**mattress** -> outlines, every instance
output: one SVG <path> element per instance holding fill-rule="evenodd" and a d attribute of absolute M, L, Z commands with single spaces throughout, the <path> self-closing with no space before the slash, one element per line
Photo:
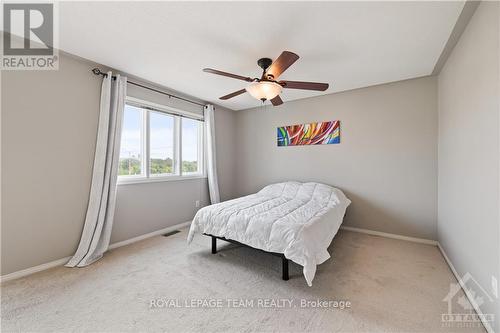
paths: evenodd
<path fill-rule="evenodd" d="M 282 253 L 286 258 L 303 266 L 303 273 L 308 285 L 311 286 L 316 272 L 316 266 L 331 258 L 327 249 L 340 227 L 347 207 L 351 202 L 339 189 L 320 183 L 283 182 L 266 186 L 257 193 L 205 207 L 199 210 L 193 219 L 188 236 L 189 244 L 196 233 L 205 233 L 237 241 L 255 248 L 271 252 Z"/>

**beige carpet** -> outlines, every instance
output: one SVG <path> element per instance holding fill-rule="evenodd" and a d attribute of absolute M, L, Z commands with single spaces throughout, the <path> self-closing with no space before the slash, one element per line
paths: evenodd
<path fill-rule="evenodd" d="M 449 290 L 449 283 L 456 283 L 437 247 L 343 231 L 338 234 L 330 248 L 333 257 L 320 266 L 312 287 L 307 287 L 299 265 L 291 264 L 289 282 L 282 281 L 280 259 L 257 251 L 224 243 L 217 255 L 210 254 L 210 239 L 200 236 L 188 247 L 185 240 L 188 232 L 184 231 L 169 237 L 157 237 L 111 251 L 102 260 L 87 268 L 56 268 L 21 279 L 5 283 L 2 287 L 2 332 L 21 331 L 107 331 L 222 332 L 300 332 L 423 332 L 454 331 L 459 332 L 484 331 L 482 327 L 473 329 L 442 327 L 441 314 L 447 311 L 446 303 L 442 302 Z M 352 304 L 350 309 L 326 308 L 299 308 L 302 300 L 348 300 Z M 184 302 L 199 299 L 208 299 L 220 308 L 186 308 Z M 157 300 L 156 305 L 162 306 L 161 300 L 174 299 L 181 308 L 163 307 L 151 308 L 151 300 Z M 228 307 L 227 299 L 249 299 L 246 307 Z M 271 307 L 273 302 L 292 302 L 293 306 L 283 308 Z"/>

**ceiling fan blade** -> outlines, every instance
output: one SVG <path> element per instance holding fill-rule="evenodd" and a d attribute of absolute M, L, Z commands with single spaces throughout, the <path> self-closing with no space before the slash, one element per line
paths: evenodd
<path fill-rule="evenodd" d="M 270 100 L 273 105 L 273 106 L 277 106 L 283 104 L 283 102 L 279 95 L 277 95 L 277 96 Z"/>
<path fill-rule="evenodd" d="M 294 89 L 313 90 L 320 91 L 324 91 L 328 89 L 329 85 L 330 84 L 324 83 L 313 82 L 291 81 L 286 80 L 284 81 L 280 81 L 280 84 L 284 87 L 282 88 Z"/>
<path fill-rule="evenodd" d="M 253 80 L 252 78 L 248 77 L 246 77 L 230 73 L 221 71 L 214 69 L 208 68 L 203 69 L 204 72 L 215 74 L 232 78 L 242 80 L 249 82 L 252 82 Z"/>
<path fill-rule="evenodd" d="M 300 58 L 299 57 L 298 55 L 292 52 L 286 51 L 284 51 L 271 65 L 267 70 L 266 73 L 268 75 L 272 75 L 275 80 L 288 68 L 296 61 Z"/>
<path fill-rule="evenodd" d="M 227 100 L 234 97 L 244 93 L 246 92 L 246 89 L 242 89 L 237 91 L 221 97 L 219 99 L 223 100 Z"/>

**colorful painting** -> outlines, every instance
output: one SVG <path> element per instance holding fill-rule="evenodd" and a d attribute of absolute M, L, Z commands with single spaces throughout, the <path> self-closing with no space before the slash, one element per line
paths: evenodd
<path fill-rule="evenodd" d="M 297 125 L 293 125 L 280 127 L 277 128 L 277 142 L 278 146 L 314 145 L 331 144 L 336 144 L 340 143 L 340 121 L 336 120 L 334 121 L 320 122 Z"/>

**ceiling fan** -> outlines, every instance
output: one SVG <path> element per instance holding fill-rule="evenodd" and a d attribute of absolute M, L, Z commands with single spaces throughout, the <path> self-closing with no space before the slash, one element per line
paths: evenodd
<path fill-rule="evenodd" d="M 220 75 L 245 81 L 251 83 L 245 88 L 219 98 L 222 100 L 227 100 L 247 92 L 255 98 L 263 101 L 270 100 L 275 107 L 284 103 L 279 95 L 283 88 L 288 89 L 297 89 L 321 91 L 325 91 L 330 86 L 326 83 L 308 82 L 283 80 L 277 81 L 279 76 L 295 62 L 299 59 L 298 55 L 289 51 L 284 51 L 274 62 L 269 58 L 261 58 L 256 63 L 263 69 L 263 73 L 260 79 L 247 77 L 242 76 L 209 68 L 202 69 L 205 72 Z"/>

